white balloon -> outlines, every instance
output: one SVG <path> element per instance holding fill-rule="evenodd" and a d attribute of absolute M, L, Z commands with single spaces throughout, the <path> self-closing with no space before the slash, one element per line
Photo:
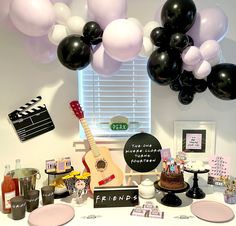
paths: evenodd
<path fill-rule="evenodd" d="M 211 65 L 205 60 L 202 61 L 194 67 L 193 74 L 196 79 L 203 79 L 205 78 L 210 74 L 211 70 Z"/>
<path fill-rule="evenodd" d="M 82 17 L 77 16 L 74 16 L 70 17 L 67 21 L 67 26 L 68 34 L 77 34 L 82 35 L 83 33 L 83 28 L 86 22 Z"/>
<path fill-rule="evenodd" d="M 150 35 L 153 29 L 157 27 L 160 27 L 160 24 L 156 21 L 149 21 L 144 27 L 143 31 L 143 35 L 149 38 L 150 38 Z"/>
<path fill-rule="evenodd" d="M 149 57 L 152 53 L 154 51 L 155 47 L 151 41 L 150 38 L 146 37 L 143 37 L 143 45 L 141 50 L 139 54 L 139 56 L 145 57 Z"/>
<path fill-rule="evenodd" d="M 88 11 L 87 0 L 73 0 L 71 4 L 70 3 L 71 15 L 73 16 L 77 16 L 82 17 L 86 22 L 88 19 Z"/>
<path fill-rule="evenodd" d="M 59 2 L 58 2 L 54 4 L 54 9 L 56 17 L 56 21 L 57 23 L 65 25 L 66 23 L 66 22 L 71 15 L 71 13 L 70 9 L 66 4 Z"/>
<path fill-rule="evenodd" d="M 55 24 L 49 32 L 48 35 L 49 41 L 55 45 L 58 45 L 62 40 L 63 39 L 68 36 L 66 27 L 64 25 L 58 24 L 56 26 Z"/>

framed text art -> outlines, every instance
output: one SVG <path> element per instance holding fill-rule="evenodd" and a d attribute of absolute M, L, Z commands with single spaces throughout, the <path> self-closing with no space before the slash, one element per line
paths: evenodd
<path fill-rule="evenodd" d="M 188 158 L 192 160 L 204 160 L 208 161 L 208 158 L 212 155 L 214 155 L 215 149 L 215 131 L 216 127 L 215 122 L 211 121 L 175 121 L 174 124 L 174 150 L 176 154 L 181 151 L 185 152 L 187 157 Z"/>

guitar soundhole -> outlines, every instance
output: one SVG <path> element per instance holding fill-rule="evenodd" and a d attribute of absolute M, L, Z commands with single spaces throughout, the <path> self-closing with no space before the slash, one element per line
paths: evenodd
<path fill-rule="evenodd" d="M 105 167 L 106 169 L 107 164 L 105 160 L 101 159 L 97 161 L 96 166 L 97 170 L 100 171 L 104 171 Z"/>

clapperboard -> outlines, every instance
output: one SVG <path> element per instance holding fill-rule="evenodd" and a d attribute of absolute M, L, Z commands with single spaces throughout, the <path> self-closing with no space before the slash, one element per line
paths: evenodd
<path fill-rule="evenodd" d="M 16 110 L 12 112 L 8 115 L 21 141 L 25 141 L 32 138 L 47 132 L 54 129 L 55 127 L 45 105 L 41 106 L 37 106 L 33 108 L 29 109 L 31 107 L 40 101 L 43 98 L 40 96 L 38 96 Z"/>

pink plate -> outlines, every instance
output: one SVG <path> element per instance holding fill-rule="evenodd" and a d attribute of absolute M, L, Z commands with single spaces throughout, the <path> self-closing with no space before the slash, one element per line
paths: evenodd
<path fill-rule="evenodd" d="M 203 220 L 205 220 L 211 222 L 226 222 L 232 220 L 234 217 L 234 213 L 231 208 L 221 203 L 213 201 L 208 201 L 204 200 L 202 201 L 194 202 L 191 206 L 191 211 L 194 215 Z"/>
<path fill-rule="evenodd" d="M 28 220 L 29 224 L 32 226 L 59 226 L 64 224 L 70 221 L 74 216 L 74 211 L 73 207 L 70 206 L 65 204 L 50 204 L 37 209 L 30 213 Z"/>

